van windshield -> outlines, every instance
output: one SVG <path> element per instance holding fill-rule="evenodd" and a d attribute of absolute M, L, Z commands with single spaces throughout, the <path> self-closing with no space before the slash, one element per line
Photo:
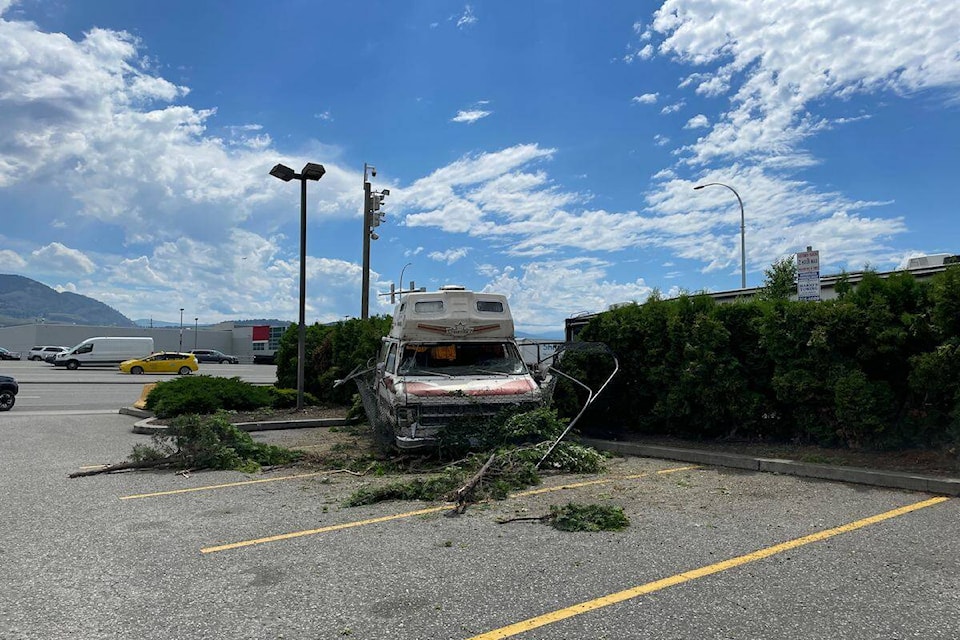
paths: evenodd
<path fill-rule="evenodd" d="M 438 373 L 450 375 L 521 374 L 526 372 L 526 368 L 515 346 L 508 342 L 470 343 L 454 342 L 443 343 L 408 343 L 403 346 L 398 373 L 402 375 L 412 375 Z"/>

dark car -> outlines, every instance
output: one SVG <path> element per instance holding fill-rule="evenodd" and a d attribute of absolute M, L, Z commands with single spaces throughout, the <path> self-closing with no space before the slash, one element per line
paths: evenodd
<path fill-rule="evenodd" d="M 0 411 L 8 411 L 14 407 L 16 394 L 18 393 L 19 387 L 17 382 L 13 377 L 0 375 Z"/>
<path fill-rule="evenodd" d="M 0 360 L 21 360 L 21 354 L 18 352 L 12 352 L 4 348 L 0 347 Z"/>
<path fill-rule="evenodd" d="M 196 357 L 197 361 L 201 363 L 210 362 L 224 364 L 238 364 L 239 360 L 236 356 L 225 354 L 217 350 L 207 349 L 196 349 L 191 351 Z"/>

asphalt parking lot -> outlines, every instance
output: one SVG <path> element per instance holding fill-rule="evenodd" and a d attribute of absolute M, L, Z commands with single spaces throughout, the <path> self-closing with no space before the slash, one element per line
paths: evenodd
<path fill-rule="evenodd" d="M 339 506 L 361 484 L 385 479 L 291 469 L 255 476 L 232 472 L 138 472 L 68 479 L 68 474 L 86 466 L 120 461 L 148 437 L 131 433 L 135 418 L 122 415 L 20 415 L 0 415 L 0 504 L 4 517 L 0 535 L 0 638 L 395 638 L 399 639 L 538 638 L 960 638 L 960 543 L 957 500 L 925 494 L 639 458 L 615 459 L 603 476 L 549 477 L 543 486 L 496 503 L 473 506 L 457 518 L 440 504 L 394 502 L 355 508 Z M 625 532 L 565 533 L 534 522 L 497 523 L 498 518 L 544 514 L 550 505 L 575 501 L 622 505 L 632 524 Z M 283 443 L 293 432 L 258 433 L 258 438 Z"/>

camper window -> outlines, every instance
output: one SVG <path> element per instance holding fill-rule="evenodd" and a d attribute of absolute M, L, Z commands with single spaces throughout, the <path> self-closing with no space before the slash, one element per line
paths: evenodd
<path fill-rule="evenodd" d="M 415 312 L 420 313 L 439 313 L 443 311 L 443 300 L 433 300 L 431 301 L 419 301 L 415 303 Z"/>
<path fill-rule="evenodd" d="M 495 301 L 477 300 L 476 304 L 478 312 L 491 312 L 502 313 L 504 310 L 502 301 Z"/>

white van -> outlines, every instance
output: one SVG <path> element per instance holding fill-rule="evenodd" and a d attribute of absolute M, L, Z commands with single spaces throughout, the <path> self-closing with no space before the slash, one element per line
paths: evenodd
<path fill-rule="evenodd" d="M 87 339 L 65 352 L 57 354 L 53 362 L 55 366 L 63 366 L 73 371 L 81 366 L 115 366 L 126 360 L 141 358 L 153 352 L 154 348 L 153 337 L 93 337 Z"/>

